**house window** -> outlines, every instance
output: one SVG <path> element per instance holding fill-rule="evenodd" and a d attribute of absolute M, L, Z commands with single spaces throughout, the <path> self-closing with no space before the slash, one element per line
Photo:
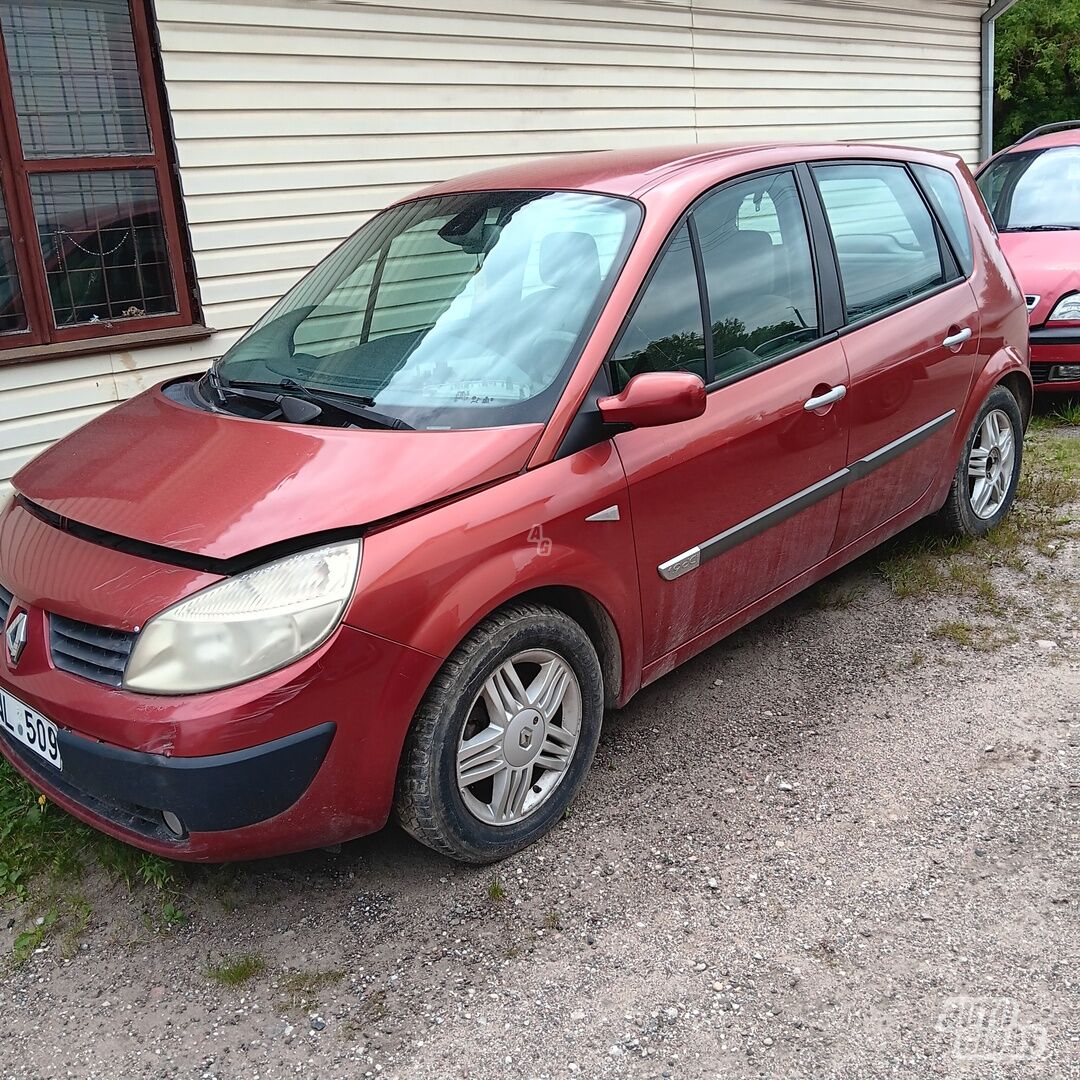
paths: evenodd
<path fill-rule="evenodd" d="M 184 243 L 171 182 L 144 0 L 0 0 L 0 361 L 7 350 L 91 340 L 189 326 L 196 320 L 190 290 L 186 285 Z"/>

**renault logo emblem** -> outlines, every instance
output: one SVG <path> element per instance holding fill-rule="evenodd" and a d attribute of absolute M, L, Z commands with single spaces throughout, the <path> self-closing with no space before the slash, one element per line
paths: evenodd
<path fill-rule="evenodd" d="M 519 737 L 519 744 L 522 749 L 528 749 L 532 743 L 533 733 L 531 729 L 527 728 L 523 728 L 520 732 Z"/>
<path fill-rule="evenodd" d="M 8 659 L 11 667 L 15 667 L 18 663 L 27 639 L 27 615 L 25 611 L 21 611 L 12 618 L 6 630 L 5 637 Z"/>

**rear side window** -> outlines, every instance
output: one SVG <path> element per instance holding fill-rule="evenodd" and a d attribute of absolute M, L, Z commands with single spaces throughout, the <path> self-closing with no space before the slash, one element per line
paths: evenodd
<path fill-rule="evenodd" d="M 706 379 L 706 362 L 702 311 L 693 254 L 688 229 L 685 222 L 672 239 L 613 353 L 610 364 L 614 386 L 618 391 L 635 375 L 649 371 L 686 370 Z"/>
<path fill-rule="evenodd" d="M 965 277 L 971 274 L 974 264 L 970 230 L 960 191 L 954 176 L 944 169 L 913 163 L 912 168 L 923 187 L 936 213 L 961 266 Z"/>
<path fill-rule="evenodd" d="M 806 222 L 794 176 L 786 172 L 757 177 L 726 186 L 708 197 L 692 212 L 700 243 L 707 292 L 713 351 L 712 381 L 729 379 L 819 338 L 815 277 Z"/>
<path fill-rule="evenodd" d="M 816 166 L 813 170 L 834 241 L 844 293 L 847 320 L 854 321 L 869 317 L 945 283 L 947 279 L 932 216 L 906 169 L 902 166 L 866 164 Z"/>

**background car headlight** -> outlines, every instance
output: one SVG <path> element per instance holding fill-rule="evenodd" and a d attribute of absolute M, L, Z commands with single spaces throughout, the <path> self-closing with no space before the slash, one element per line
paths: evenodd
<path fill-rule="evenodd" d="M 1080 321 L 1080 293 L 1074 293 L 1063 298 L 1057 303 L 1047 321 Z"/>
<path fill-rule="evenodd" d="M 147 693 L 180 694 L 208 691 L 234 685 L 267 673 L 296 660 L 321 644 L 339 623 L 354 589 L 362 551 L 360 539 L 304 551 L 219 582 L 189 597 L 150 619 L 140 632 L 126 666 L 123 684 L 126 689 Z"/>

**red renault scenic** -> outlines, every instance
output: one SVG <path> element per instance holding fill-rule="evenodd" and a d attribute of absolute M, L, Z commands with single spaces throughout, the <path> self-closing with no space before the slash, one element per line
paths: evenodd
<path fill-rule="evenodd" d="M 997 224 L 1003 249 L 1023 289 L 1030 316 L 1031 373 L 1037 392 L 1080 392 L 1080 120 L 1040 126 L 990 160 L 978 173 L 977 182 Z"/>
<path fill-rule="evenodd" d="M 999 522 L 1013 501 L 1031 398 L 1025 306 L 967 170 L 952 156 L 886 147 L 815 145 L 593 154 L 533 162 L 440 184 L 379 214 L 312 271 L 204 375 L 171 380 L 100 417 L 23 467 L 0 517 L 0 750 L 30 782 L 73 815 L 133 844 L 173 858 L 224 861 L 327 845 L 379 829 L 393 810 L 412 835 L 447 855 L 477 863 L 502 857 L 539 838 L 557 822 L 588 772 L 604 714 L 680 663 L 923 516 L 936 512 L 944 528 L 978 537 Z"/>

